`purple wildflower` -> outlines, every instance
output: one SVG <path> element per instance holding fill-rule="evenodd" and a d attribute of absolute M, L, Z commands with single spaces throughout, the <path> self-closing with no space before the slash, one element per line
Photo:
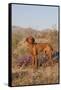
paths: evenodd
<path fill-rule="evenodd" d="M 32 59 L 31 55 L 25 55 L 21 57 L 20 56 L 17 60 L 17 64 L 18 62 L 19 66 L 22 66 L 24 64 L 25 65 L 29 65 L 27 64 L 31 63 Z"/>

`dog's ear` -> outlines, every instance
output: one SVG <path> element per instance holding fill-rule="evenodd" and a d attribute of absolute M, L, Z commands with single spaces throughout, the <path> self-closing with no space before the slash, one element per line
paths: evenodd
<path fill-rule="evenodd" d="M 35 41 L 35 40 L 32 36 L 32 43 L 36 42 Z"/>
<path fill-rule="evenodd" d="M 27 43 L 28 42 L 28 38 L 26 38 Z"/>

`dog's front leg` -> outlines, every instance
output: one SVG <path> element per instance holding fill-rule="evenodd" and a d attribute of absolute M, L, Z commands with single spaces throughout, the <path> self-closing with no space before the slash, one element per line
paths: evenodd
<path fill-rule="evenodd" d="M 39 68 L 38 67 L 37 56 L 34 56 L 35 60 L 35 69 Z"/>
<path fill-rule="evenodd" d="M 34 69 L 35 62 L 35 58 L 32 54 L 32 68 Z"/>
<path fill-rule="evenodd" d="M 34 70 L 37 69 L 38 65 L 37 64 L 37 56 L 32 56 L 32 67 Z"/>

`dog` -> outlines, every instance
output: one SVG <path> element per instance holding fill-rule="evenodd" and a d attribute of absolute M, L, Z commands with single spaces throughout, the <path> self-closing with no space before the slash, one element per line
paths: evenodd
<path fill-rule="evenodd" d="M 38 69 L 37 61 L 37 57 L 38 53 L 42 51 L 48 58 L 48 60 L 50 60 L 51 62 L 53 49 L 51 45 L 47 43 L 35 43 L 35 41 L 34 37 L 30 36 L 26 38 L 27 46 L 27 48 L 28 46 L 32 56 L 32 67 L 36 69 L 37 67 Z"/>

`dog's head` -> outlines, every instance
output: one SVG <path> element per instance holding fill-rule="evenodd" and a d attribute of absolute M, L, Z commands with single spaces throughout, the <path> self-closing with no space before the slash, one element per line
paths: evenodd
<path fill-rule="evenodd" d="M 33 44 L 35 41 L 35 39 L 31 36 L 30 36 L 26 38 L 26 40 L 29 44 Z"/>

